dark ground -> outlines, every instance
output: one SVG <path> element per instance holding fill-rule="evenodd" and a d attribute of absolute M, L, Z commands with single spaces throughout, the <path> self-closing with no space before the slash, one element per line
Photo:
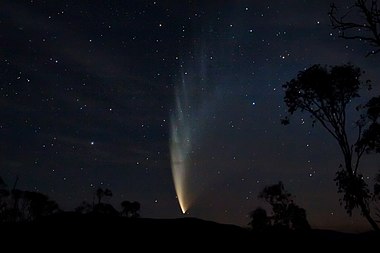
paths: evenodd
<path fill-rule="evenodd" d="M 378 248 L 380 244 L 380 235 L 371 232 L 360 234 L 350 234 L 325 230 L 312 230 L 305 232 L 294 232 L 276 231 L 255 234 L 245 228 L 233 225 L 222 224 L 193 218 L 169 219 L 151 219 L 145 218 L 129 219 L 115 216 L 111 217 L 95 215 L 82 215 L 74 213 L 63 213 L 58 215 L 43 218 L 38 222 L 26 224 L 2 224 L 1 235 L 3 247 L 8 244 L 12 249 L 45 250 L 63 252 L 71 251 L 76 252 L 84 250 L 88 251 L 93 250 L 109 252 L 116 250 L 120 252 L 151 252 L 155 251 L 198 252 L 210 251 L 237 252 L 254 252 L 258 249 L 275 250 L 310 252 L 324 250 L 346 250 Z"/>

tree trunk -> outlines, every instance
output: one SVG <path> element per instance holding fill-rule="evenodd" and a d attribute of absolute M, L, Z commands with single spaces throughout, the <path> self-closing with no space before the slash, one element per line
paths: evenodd
<path fill-rule="evenodd" d="M 362 199 L 361 200 L 360 196 L 357 196 L 358 201 L 358 205 L 359 205 L 363 216 L 365 217 L 372 227 L 376 232 L 380 232 L 379 226 L 378 225 L 375 220 L 371 217 L 369 209 Z M 344 155 L 345 159 L 346 170 L 349 172 L 350 176 L 355 177 L 357 176 L 355 175 L 351 165 L 352 158 L 351 154 L 348 155 Z M 353 193 L 356 195 L 359 193 Z"/>
<path fill-rule="evenodd" d="M 370 224 L 374 230 L 374 231 L 379 232 L 380 232 L 380 230 L 378 225 L 375 220 L 371 217 L 370 213 L 366 205 L 365 205 L 361 200 L 359 204 L 362 212 L 362 214 L 367 220 Z"/>

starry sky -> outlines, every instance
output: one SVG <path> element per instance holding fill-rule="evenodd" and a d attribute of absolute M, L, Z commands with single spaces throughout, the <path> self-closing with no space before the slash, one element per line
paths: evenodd
<path fill-rule="evenodd" d="M 11 186 L 19 175 L 18 188 L 41 191 L 57 201 L 64 210 L 72 210 L 84 200 L 92 201 L 94 191 L 99 187 L 112 189 L 113 197 L 109 200 L 116 208 L 122 200 L 139 201 L 142 206 L 141 213 L 143 217 L 164 218 L 193 217 L 246 226 L 249 221 L 247 214 L 258 206 L 266 206 L 256 197 L 264 186 L 282 181 L 297 203 L 306 209 L 312 227 L 352 231 L 360 231 L 370 228 L 357 211 L 350 219 L 339 204 L 334 177 L 342 158 L 336 143 L 319 125 L 312 129 L 308 115 L 296 114 L 289 126 L 282 126 L 280 122 L 287 112 L 283 99 L 284 93 L 282 85 L 296 76 L 298 72 L 316 63 L 334 65 L 350 62 L 366 71 L 365 77 L 374 81 L 373 95 L 380 93 L 379 56 L 364 57 L 371 47 L 358 41 L 347 41 L 339 38 L 337 32 L 331 28 L 328 16 L 330 1 L 311 0 L 271 1 L 158 1 L 113 0 L 109 1 L 41 1 L 1 0 L 0 8 L 0 175 Z M 176 98 L 185 92 L 188 99 L 186 113 L 191 116 L 185 124 L 192 138 L 190 169 L 192 175 L 188 183 L 193 194 L 193 201 L 186 215 L 182 215 L 176 196 L 171 169 L 169 143 L 172 117 L 176 109 Z M 380 168 L 380 156 L 370 155 L 364 158 L 362 167 L 368 183 L 373 184 L 373 176 Z M 351 1 L 338 0 L 335 5 L 346 8 Z M 368 98 L 370 94 L 365 93 L 362 98 Z"/>

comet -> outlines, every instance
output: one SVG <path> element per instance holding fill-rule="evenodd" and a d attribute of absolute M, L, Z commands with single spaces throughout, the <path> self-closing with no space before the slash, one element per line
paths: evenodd
<path fill-rule="evenodd" d="M 192 198 L 188 184 L 190 160 L 190 156 L 192 144 L 191 140 L 192 140 L 190 124 L 191 115 L 187 110 L 192 107 L 188 105 L 188 101 L 184 78 L 182 78 L 182 84 L 181 89 L 176 89 L 176 107 L 170 121 L 170 147 L 171 165 L 174 184 L 177 196 L 182 213 L 185 214 L 192 202 Z"/>
<path fill-rule="evenodd" d="M 170 116 L 170 135 L 169 142 L 171 165 L 173 179 L 177 197 L 182 213 L 185 214 L 194 203 L 203 190 L 204 177 L 202 177 L 202 170 L 203 166 L 198 159 L 202 144 L 205 139 L 204 130 L 207 126 L 207 119 L 214 110 L 217 99 L 214 88 L 214 84 L 207 72 L 207 66 L 210 65 L 202 50 L 197 56 L 187 61 L 180 68 L 180 78 L 176 82 L 174 106 Z"/>

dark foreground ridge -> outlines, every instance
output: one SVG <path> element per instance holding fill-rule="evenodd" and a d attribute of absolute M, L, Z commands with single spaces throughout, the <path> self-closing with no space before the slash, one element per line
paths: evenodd
<path fill-rule="evenodd" d="M 18 244 L 12 241 L 25 242 L 27 246 L 43 247 L 47 242 L 64 247 L 71 245 L 78 247 L 85 246 L 90 248 L 119 247 L 136 247 L 140 249 L 168 249 L 181 251 L 194 250 L 200 247 L 211 249 L 234 249 L 240 251 L 244 249 L 252 249 L 252 247 L 264 247 L 268 249 L 303 249 L 304 245 L 313 248 L 328 248 L 330 244 L 339 248 L 366 247 L 378 244 L 380 237 L 374 233 L 350 234 L 324 230 L 312 230 L 305 232 L 274 231 L 263 233 L 253 233 L 247 229 L 234 225 L 223 224 L 194 218 L 164 219 L 134 218 L 128 218 L 116 216 L 106 216 L 90 214 L 85 215 L 76 213 L 66 212 L 43 218 L 37 222 L 24 224 L 2 224 L 2 238 L 17 248 Z"/>

